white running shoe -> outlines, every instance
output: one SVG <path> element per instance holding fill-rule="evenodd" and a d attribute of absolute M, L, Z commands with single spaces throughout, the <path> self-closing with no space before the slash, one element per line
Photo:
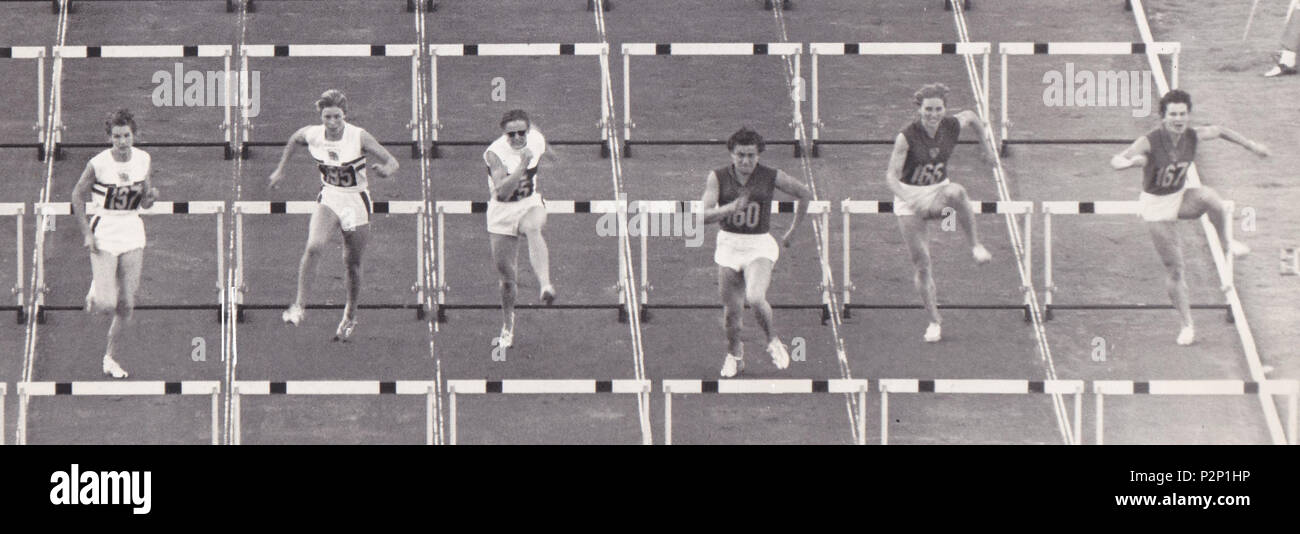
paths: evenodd
<path fill-rule="evenodd" d="M 928 325 L 924 335 L 924 341 L 931 343 L 937 342 L 941 340 L 941 324 L 933 322 Z"/>
<path fill-rule="evenodd" d="M 503 348 L 510 348 L 513 344 L 513 335 L 512 331 L 507 329 L 503 326 L 502 330 L 498 337 L 494 338 L 490 345 L 495 346 L 499 346 Z"/>
<path fill-rule="evenodd" d="M 1187 346 L 1193 344 L 1195 336 L 1194 327 L 1192 326 L 1185 326 L 1182 327 L 1176 340 L 1176 343 L 1181 346 Z"/>
<path fill-rule="evenodd" d="M 290 306 L 287 310 L 282 313 L 282 318 L 283 322 L 298 326 L 302 320 L 305 313 L 303 307 L 296 304 Z"/>
<path fill-rule="evenodd" d="M 788 368 L 790 364 L 790 358 L 786 347 L 779 339 L 774 337 L 767 347 L 767 353 L 771 356 L 773 364 L 779 369 L 783 370 Z"/>
<path fill-rule="evenodd" d="M 352 319 L 344 315 L 336 330 L 334 341 L 341 341 L 345 342 L 349 340 L 358 323 L 354 316 Z"/>
<path fill-rule="evenodd" d="M 104 374 L 118 379 L 128 378 L 128 374 L 111 356 L 106 354 L 103 359 L 102 366 L 102 370 Z"/>
<path fill-rule="evenodd" d="M 1251 251 L 1250 247 L 1240 241 L 1232 240 L 1229 248 L 1231 253 L 1235 257 L 1242 257 L 1248 255 Z"/>
<path fill-rule="evenodd" d="M 739 358 L 731 354 L 727 354 L 725 358 L 723 366 L 720 373 L 723 378 L 730 378 L 735 376 L 744 369 L 744 362 L 743 358 Z"/>
<path fill-rule="evenodd" d="M 548 284 L 541 289 L 540 298 L 547 306 L 552 305 L 556 298 L 556 291 L 552 285 Z"/>
<path fill-rule="evenodd" d="M 977 264 L 983 264 L 992 260 L 992 256 L 982 244 L 972 247 L 972 254 Z"/>

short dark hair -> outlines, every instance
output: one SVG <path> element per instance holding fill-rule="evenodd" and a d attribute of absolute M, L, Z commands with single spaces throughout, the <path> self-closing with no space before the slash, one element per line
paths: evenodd
<path fill-rule="evenodd" d="M 744 145 L 748 146 L 752 145 L 757 146 L 758 152 L 762 153 L 765 149 L 765 144 L 763 138 L 757 131 L 746 126 L 744 126 L 731 135 L 727 142 L 727 148 L 729 152 L 733 151 L 736 145 Z"/>
<path fill-rule="evenodd" d="M 112 135 L 112 128 L 116 126 L 129 126 L 134 135 L 137 131 L 137 125 L 133 118 L 133 114 L 126 108 L 121 108 L 109 114 L 105 122 L 106 134 Z"/>
<path fill-rule="evenodd" d="M 315 103 L 317 110 L 322 112 L 325 108 L 332 107 L 337 107 L 347 114 L 347 97 L 340 91 L 333 88 L 322 93 L 320 97 Z"/>
<path fill-rule="evenodd" d="M 1188 113 L 1192 110 L 1192 101 L 1189 93 L 1180 89 L 1172 89 L 1160 98 L 1159 109 L 1162 118 L 1166 113 L 1166 109 L 1169 104 L 1178 103 L 1182 103 L 1186 104 Z"/>
<path fill-rule="evenodd" d="M 531 128 L 531 121 L 527 113 L 521 109 L 513 109 L 504 113 L 501 119 L 499 126 L 504 129 L 507 123 L 517 120 L 524 120 Z"/>
<path fill-rule="evenodd" d="M 938 98 L 942 100 L 946 106 L 946 100 L 950 91 L 948 87 L 941 83 L 928 84 L 922 87 L 914 93 L 914 104 L 921 107 L 925 99 L 932 98 Z"/>

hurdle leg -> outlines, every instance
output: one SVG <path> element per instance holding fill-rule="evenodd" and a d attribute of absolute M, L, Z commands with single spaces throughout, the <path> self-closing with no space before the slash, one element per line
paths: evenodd
<path fill-rule="evenodd" d="M 881 441 L 881 445 L 888 445 L 888 426 L 889 422 L 888 407 L 888 391 L 882 387 L 881 394 L 881 429 L 880 433 Z"/>
<path fill-rule="evenodd" d="M 436 227 L 437 257 L 435 258 L 437 277 L 437 286 L 436 288 L 439 317 L 438 315 L 439 322 L 445 322 L 441 305 L 445 303 L 445 299 L 447 288 L 445 273 L 445 240 L 444 235 L 445 215 L 442 205 L 437 206 L 437 229 Z"/>
<path fill-rule="evenodd" d="M 239 307 L 243 302 L 243 294 L 245 289 L 244 282 L 244 248 L 243 215 L 238 206 L 235 206 L 235 238 L 236 258 L 234 288 L 235 292 L 231 297 L 231 305 L 235 307 L 236 313 L 236 322 L 242 322 L 243 318 L 243 312 Z"/>
<path fill-rule="evenodd" d="M 631 130 L 634 125 L 631 120 L 630 93 L 630 57 L 625 51 L 623 54 L 623 87 L 624 133 L 623 156 L 628 158 L 632 157 L 631 144 Z"/>
<path fill-rule="evenodd" d="M 1081 416 L 1083 391 L 1081 389 L 1074 394 L 1074 444 L 1077 445 L 1082 444 L 1082 421 Z"/>
<path fill-rule="evenodd" d="M 1031 205 L 1030 209 L 1024 213 L 1024 228 L 1023 233 L 1025 257 L 1024 257 L 1025 283 L 1025 287 L 1023 288 L 1025 308 L 1025 322 L 1032 322 L 1032 318 L 1031 307 L 1033 303 L 1031 300 L 1031 294 L 1033 290 L 1033 265 L 1032 228 L 1033 210 Z M 1012 218 L 1014 221 L 1014 214 Z"/>
<path fill-rule="evenodd" d="M 1055 291 L 1052 272 L 1052 219 L 1050 210 L 1044 207 L 1044 221 L 1043 225 L 1044 243 L 1044 321 L 1050 321 L 1053 317 L 1053 313 L 1051 307 L 1053 300 L 1054 289 Z"/>
<path fill-rule="evenodd" d="M 865 386 L 859 390 L 858 395 L 859 407 L 857 421 L 858 433 L 857 445 L 866 445 L 866 438 L 865 434 L 866 430 L 867 391 L 867 387 Z"/>
<path fill-rule="evenodd" d="M 851 318 L 851 313 L 849 306 L 851 299 L 851 291 L 852 287 L 851 276 L 850 234 L 851 230 L 851 215 L 846 209 L 842 215 L 843 224 L 842 237 L 842 292 L 843 296 L 842 315 L 845 318 Z"/>
<path fill-rule="evenodd" d="M 232 414 L 231 418 L 232 434 L 232 445 L 242 445 L 241 426 L 241 398 L 238 386 L 232 386 Z"/>
<path fill-rule="evenodd" d="M 608 53 L 608 47 L 600 53 L 600 66 L 602 78 L 600 85 L 600 100 L 601 120 L 599 125 L 601 132 L 601 142 L 600 155 L 603 160 L 610 157 L 613 150 L 610 132 L 615 131 L 611 125 L 613 110 L 613 104 L 612 87 L 605 85 L 604 80 L 610 79 Z"/>
<path fill-rule="evenodd" d="M 1103 445 L 1103 415 L 1104 395 L 1099 392 L 1095 392 L 1095 445 Z"/>
<path fill-rule="evenodd" d="M 983 102 L 984 110 L 983 118 L 987 120 L 992 111 L 989 108 L 990 103 L 989 90 L 989 70 L 991 47 L 983 54 L 982 61 Z"/>
<path fill-rule="evenodd" d="M 45 131 L 45 102 L 44 98 L 45 90 L 45 81 L 44 77 L 45 67 L 45 62 L 44 49 L 38 54 L 37 71 L 37 120 L 36 127 L 39 143 L 37 160 L 44 161 Z"/>
<path fill-rule="evenodd" d="M 24 265 L 24 231 L 23 227 L 24 219 L 24 213 L 21 208 L 15 218 L 16 226 L 16 258 L 15 267 L 17 276 L 14 291 L 16 303 L 19 309 L 16 315 L 16 324 L 21 324 L 25 322 L 24 303 L 24 288 L 23 283 Z M 4 430 L 0 428 L 0 435 Z"/>
<path fill-rule="evenodd" d="M 434 389 L 431 385 L 427 390 L 426 403 L 426 445 L 434 445 L 434 420 L 435 398 L 435 393 Z"/>
<path fill-rule="evenodd" d="M 810 61 L 811 67 L 811 111 L 812 115 L 811 134 L 811 144 L 810 149 L 812 157 L 819 157 L 820 153 L 818 145 L 820 120 L 819 117 L 818 81 L 819 76 L 818 65 L 818 54 L 812 53 Z"/>
<path fill-rule="evenodd" d="M 417 304 L 417 319 L 423 319 L 427 310 L 425 306 L 425 279 L 426 273 L 424 268 L 426 259 L 425 254 L 426 249 L 425 246 L 425 210 L 423 204 L 417 211 L 416 219 L 417 225 L 417 279 L 413 289 L 416 294 Z"/>
<path fill-rule="evenodd" d="M 431 124 L 430 159 L 438 159 L 440 156 L 437 144 L 440 130 L 442 126 L 439 120 L 438 109 L 438 97 L 437 58 L 437 54 L 430 52 L 429 57 L 430 81 L 429 85 L 431 120 Z"/>
<path fill-rule="evenodd" d="M 663 394 L 663 444 L 672 444 L 672 391 L 664 387 Z M 1295 409 L 1292 409 L 1291 413 L 1295 413 Z"/>
<path fill-rule="evenodd" d="M 24 383 L 20 382 L 15 384 L 18 394 L 19 404 L 16 425 L 15 445 L 27 445 L 27 406 L 30 399 Z M 1 429 L 0 433 L 3 433 Z"/>
<path fill-rule="evenodd" d="M 220 412 L 219 408 L 220 386 L 215 386 L 212 391 L 211 400 L 212 419 L 211 417 L 211 445 L 219 445 L 220 440 L 219 417 Z M 0 428 L 3 428 L 3 418 L 0 416 Z"/>
<path fill-rule="evenodd" d="M 1008 105 L 1008 57 L 1005 51 L 1000 51 L 1001 73 L 1001 84 L 1000 88 L 1001 100 L 1000 112 L 1001 118 L 1001 138 L 1000 155 L 1005 158 L 1009 155 L 1007 143 L 1007 139 L 1009 126 Z"/>
<path fill-rule="evenodd" d="M 224 227 L 224 207 L 223 210 L 217 212 L 217 277 L 216 281 L 219 305 L 226 301 L 225 290 L 226 285 L 225 280 L 225 258 L 224 237 L 223 233 Z M 222 312 L 219 308 L 218 313 L 218 321 L 220 321 L 222 316 Z"/>
<path fill-rule="evenodd" d="M 1177 89 L 1179 82 L 1179 73 L 1180 69 L 1179 65 L 1180 51 L 1176 49 L 1171 56 L 1171 74 L 1170 79 L 1171 89 Z"/>
<path fill-rule="evenodd" d="M 421 147 L 419 140 L 420 115 L 418 110 L 419 88 L 418 72 L 419 68 L 418 63 L 419 51 L 415 50 L 411 56 L 411 119 L 408 127 L 411 131 L 411 159 L 419 159 Z"/>
<path fill-rule="evenodd" d="M 449 394 L 449 445 L 457 445 L 457 414 L 456 393 L 454 389 L 450 389 Z"/>
<path fill-rule="evenodd" d="M 4 400 L 7 394 L 6 387 L 3 383 L 0 383 L 0 446 L 5 445 L 5 411 Z"/>
<path fill-rule="evenodd" d="M 1300 412 L 1300 395 L 1292 392 L 1289 396 L 1288 434 L 1290 438 L 1290 444 L 1295 445 L 1300 444 L 1300 435 L 1297 434 L 1297 426 L 1298 412 Z M 0 410 L 0 424 L 3 424 L 3 412 Z"/>

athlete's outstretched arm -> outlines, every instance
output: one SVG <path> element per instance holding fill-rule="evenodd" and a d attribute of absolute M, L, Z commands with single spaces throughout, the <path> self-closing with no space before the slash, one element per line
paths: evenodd
<path fill-rule="evenodd" d="M 87 220 L 86 199 L 91 189 L 95 176 L 93 167 L 89 161 L 73 189 L 71 201 L 71 207 L 84 238 L 84 246 L 89 249 L 92 254 L 97 252 L 92 231 Z"/>
<path fill-rule="evenodd" d="M 1226 127 L 1210 125 L 1212 126 L 1193 127 L 1200 139 L 1210 139 L 1221 138 L 1239 145 L 1245 148 L 1260 157 L 1268 157 L 1271 153 L 1266 145 L 1248 139 L 1237 132 Z"/>
<path fill-rule="evenodd" d="M 995 150 L 986 134 L 989 125 L 972 110 L 964 110 L 954 115 L 959 121 L 963 129 L 969 126 L 974 129 L 984 150 L 982 156 L 987 163 L 992 164 L 996 161 Z"/>
<path fill-rule="evenodd" d="M 784 248 L 789 246 L 795 230 L 799 227 L 807 212 L 812 196 L 810 189 L 804 184 L 783 171 L 778 170 L 775 185 L 777 189 L 785 193 L 798 198 L 795 217 L 788 230 L 783 234 L 781 243 Z"/>
<path fill-rule="evenodd" d="M 747 196 L 742 196 L 723 206 L 718 206 L 718 202 L 720 191 L 717 176 L 712 170 L 707 177 L 705 190 L 701 198 L 701 215 L 706 225 L 719 222 L 742 208 L 748 200 Z"/>
<path fill-rule="evenodd" d="M 361 136 L 362 147 L 364 151 L 374 156 L 381 158 L 384 162 L 379 166 L 375 166 L 371 165 L 381 177 L 389 177 L 399 169 L 399 163 L 369 132 L 362 130 Z"/>
<path fill-rule="evenodd" d="M 1113 169 L 1117 171 L 1133 167 L 1145 166 L 1150 149 L 1149 140 L 1144 136 L 1136 140 L 1122 152 L 1113 156 L 1110 162 Z"/>
<path fill-rule="evenodd" d="M 891 191 L 896 196 L 903 197 L 903 192 L 901 186 L 902 171 L 904 166 L 909 148 L 909 144 L 905 135 L 899 133 L 896 138 L 887 169 L 886 176 L 887 185 Z"/>
<path fill-rule="evenodd" d="M 291 136 L 283 150 L 279 163 L 269 178 L 269 187 L 273 189 L 277 188 L 279 183 L 283 178 L 283 174 L 284 166 L 295 151 L 298 146 L 304 146 L 308 144 L 305 135 L 306 126 L 298 130 Z"/>

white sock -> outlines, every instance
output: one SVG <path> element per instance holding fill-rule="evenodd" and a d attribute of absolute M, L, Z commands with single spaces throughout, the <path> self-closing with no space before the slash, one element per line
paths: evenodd
<path fill-rule="evenodd" d="M 1296 66 L 1297 57 L 1295 51 L 1283 50 L 1280 58 L 1279 63 L 1292 67 Z"/>

